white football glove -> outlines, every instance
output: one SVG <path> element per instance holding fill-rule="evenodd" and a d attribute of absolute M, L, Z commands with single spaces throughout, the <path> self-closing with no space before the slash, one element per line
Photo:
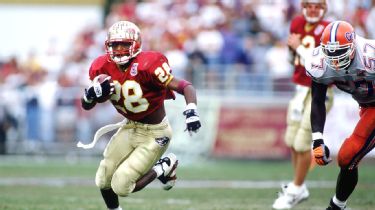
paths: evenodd
<path fill-rule="evenodd" d="M 111 77 L 109 76 L 106 78 L 101 83 L 99 80 L 99 76 L 98 76 L 94 78 L 93 83 L 92 85 L 85 89 L 84 99 L 86 102 L 90 102 L 99 100 L 103 97 L 105 97 L 114 93 L 114 84 L 115 83 L 111 82 Z"/>
<path fill-rule="evenodd" d="M 193 132 L 197 132 L 201 126 L 200 120 L 197 112 L 197 108 L 196 104 L 192 103 L 189 103 L 186 107 L 184 112 L 183 113 L 186 117 L 185 123 L 186 121 L 186 127 L 185 132 L 186 130 L 188 131 L 190 136 L 191 136 Z"/>

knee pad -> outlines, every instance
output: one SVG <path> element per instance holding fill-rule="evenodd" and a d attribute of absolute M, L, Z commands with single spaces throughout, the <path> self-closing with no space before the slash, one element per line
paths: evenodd
<path fill-rule="evenodd" d="M 96 186 L 100 188 L 101 189 L 107 189 L 111 187 L 112 172 L 110 171 L 114 171 L 114 166 L 113 164 L 109 164 L 108 161 L 102 160 L 101 161 L 98 168 L 98 169 L 96 173 L 95 182 Z"/>
<path fill-rule="evenodd" d="M 295 139 L 296 134 L 298 130 L 299 124 L 298 122 L 292 122 L 288 123 L 284 139 L 285 143 L 288 147 L 293 147 L 293 146 Z"/>
<path fill-rule="evenodd" d="M 302 127 L 298 130 L 298 131 L 295 137 L 295 142 L 294 140 L 293 148 L 298 152 L 303 152 L 310 151 L 311 149 L 311 141 L 312 143 L 311 131 Z"/>
<path fill-rule="evenodd" d="M 311 148 L 311 143 L 312 139 L 311 134 L 311 130 L 300 126 L 300 123 L 293 123 L 288 125 L 287 130 L 285 136 L 285 141 L 286 145 L 292 148 L 298 152 L 305 152 L 310 150 Z"/>
<path fill-rule="evenodd" d="M 131 180 L 128 175 L 129 174 L 123 173 L 119 173 L 118 171 L 116 172 L 115 172 L 112 178 L 111 186 L 114 192 L 118 195 L 122 197 L 125 197 L 132 193 L 135 187 L 135 181 L 137 180 Z"/>

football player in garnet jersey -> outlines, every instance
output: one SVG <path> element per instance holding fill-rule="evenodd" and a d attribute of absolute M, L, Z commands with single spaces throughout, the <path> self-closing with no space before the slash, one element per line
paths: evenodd
<path fill-rule="evenodd" d="M 309 192 L 305 184 L 305 180 L 309 171 L 312 157 L 311 146 L 311 127 L 310 123 L 311 101 L 311 78 L 307 76 L 304 65 L 306 57 L 315 47 L 319 45 L 322 32 L 329 22 L 323 20 L 327 7 L 325 0 L 301 0 L 302 15 L 297 16 L 291 21 L 290 30 L 290 34 L 287 41 L 291 54 L 292 61 L 294 66 L 294 71 L 292 81 L 296 86 L 295 95 L 289 103 L 287 115 L 287 126 L 284 139 L 287 145 L 291 150 L 291 159 L 293 170 L 293 178 L 292 182 L 282 185 L 282 189 L 278 197 L 273 204 L 273 209 L 289 209 L 309 197 Z M 333 91 L 329 87 L 326 103 L 327 110 L 329 110 L 333 103 Z"/>
<path fill-rule="evenodd" d="M 338 153 L 337 159 L 340 170 L 337 180 L 335 195 L 331 198 L 329 206 L 326 210 L 342 210 L 346 208 L 346 202 L 353 191 L 358 181 L 358 170 L 359 164 L 363 157 L 375 148 L 375 68 L 374 64 L 375 56 L 375 40 L 365 39 L 356 35 L 352 26 L 348 23 L 344 21 L 336 21 L 329 24 L 323 32 L 320 47 L 315 48 L 310 58 L 306 60 L 306 70 L 313 80 L 312 85 L 312 102 L 311 119 L 313 146 L 313 151 L 317 165 L 326 165 L 331 161 L 330 154 L 328 147 L 324 144 L 323 137 L 324 126 L 326 117 L 326 110 L 324 104 L 327 92 L 328 86 L 332 84 L 336 85 L 339 89 L 352 95 L 353 99 L 358 102 L 360 109 L 359 114 L 360 118 L 351 135 L 345 139 Z"/>
<path fill-rule="evenodd" d="M 159 52 L 151 51 L 142 51 L 142 46 L 140 30 L 135 24 L 127 21 L 118 21 L 109 28 L 106 43 L 106 54 L 100 56 L 93 61 L 89 71 L 89 77 L 93 81 L 93 85 L 87 88 L 81 100 L 84 110 L 90 110 L 99 102 L 104 101 L 110 94 L 110 100 L 116 110 L 126 119 L 122 122 L 105 126 L 98 130 L 91 145 L 78 145 L 84 148 L 89 148 L 93 146 L 99 136 L 111 130 L 118 129 L 106 147 L 96 174 L 95 182 L 100 189 L 102 196 L 108 209 L 117 210 L 121 209 L 119 203 L 118 196 L 124 197 L 143 188 L 157 178 L 164 184 L 164 189 L 168 190 L 172 188 L 176 179 L 176 170 L 178 161 L 173 153 L 168 154 L 163 158 L 161 158 L 168 147 L 172 137 L 172 131 L 166 115 L 164 100 L 176 98 L 173 91 L 184 95 L 187 106 L 183 113 L 186 117 L 186 130 L 191 134 L 198 131 L 201 125 L 197 111 L 197 102 L 195 89 L 190 82 L 176 78 L 172 74 L 167 58 Z M 99 75 L 109 75 L 104 79 L 94 79 Z"/>

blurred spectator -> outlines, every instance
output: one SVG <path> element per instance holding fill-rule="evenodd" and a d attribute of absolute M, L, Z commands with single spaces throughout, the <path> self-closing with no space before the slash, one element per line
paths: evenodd
<path fill-rule="evenodd" d="M 354 12 L 351 23 L 355 29 L 356 33 L 361 36 L 366 37 L 368 37 L 369 34 L 367 29 L 366 26 L 366 20 L 369 13 L 369 10 L 366 8 L 359 6 L 354 10 Z"/>
<path fill-rule="evenodd" d="M 247 36 L 249 35 L 254 36 L 262 30 L 259 18 L 254 10 L 254 5 L 255 4 L 247 2 L 249 3 L 244 3 L 243 8 L 237 12 L 234 13 L 235 17 L 233 20 L 234 30 L 239 34 L 242 36 Z"/>
<path fill-rule="evenodd" d="M 210 86 L 207 88 L 218 88 L 218 83 L 223 79 L 219 78 L 224 74 L 220 65 L 220 54 L 224 44 L 224 40 L 222 35 L 216 28 L 212 27 L 207 27 L 199 32 L 198 33 L 196 39 L 196 43 L 198 50 L 202 52 L 205 56 L 207 62 L 206 77 L 205 79 Z"/>
<path fill-rule="evenodd" d="M 26 91 L 18 95 L 25 97 L 21 101 L 26 117 L 24 121 L 28 123 L 27 138 L 32 139 L 38 138 L 48 142 L 56 137 L 46 130 L 53 130 L 58 128 L 49 125 L 55 125 L 47 122 L 58 121 L 64 124 L 65 115 L 77 113 L 74 97 L 88 84 L 88 78 L 81 76 L 87 74 L 89 61 L 104 51 L 103 43 L 106 36 L 106 28 L 117 20 L 129 20 L 138 24 L 142 29 L 143 35 L 143 50 L 157 50 L 165 53 L 175 74 L 192 82 L 199 89 L 227 90 L 262 91 L 290 90 L 283 85 L 288 73 L 286 64 L 281 62 L 287 54 L 283 46 L 287 36 L 289 21 L 300 8 L 300 0 L 244 1 L 179 0 L 175 1 L 162 1 L 158 0 L 142 1 L 133 0 L 121 1 L 116 0 L 111 6 L 108 15 L 100 26 L 90 23 L 77 34 L 67 52 L 58 51 L 58 37 L 54 36 L 47 40 L 47 51 L 39 55 L 35 49 L 25 49 L 29 54 L 25 61 L 20 60 L 18 55 L 0 61 L 0 84 L 13 90 Z M 327 0 L 329 9 L 327 15 L 333 19 L 344 19 L 354 24 L 356 32 L 370 38 L 375 36 L 375 28 L 371 23 L 375 21 L 375 0 Z M 51 113 L 59 108 L 63 108 L 59 115 L 61 119 L 47 117 L 47 113 Z M 81 136 L 87 131 L 94 129 L 87 127 L 79 131 Z M 76 118 L 71 118 L 72 126 L 76 126 Z M 82 115 L 82 122 L 87 124 L 87 119 Z M 38 125 L 35 120 L 41 120 L 42 125 Z M 281 59 L 270 59 L 275 56 Z M 69 128 L 71 133 L 76 129 Z"/>
<path fill-rule="evenodd" d="M 7 61 L 0 67 L 0 84 L 2 84 L 6 85 L 10 87 L 17 88 L 23 86 L 25 82 L 25 75 L 24 75 L 16 57 L 12 57 Z"/>
<path fill-rule="evenodd" d="M 197 50 L 195 50 L 188 54 L 189 64 L 187 67 L 186 72 L 186 79 L 193 82 L 197 88 L 204 88 L 204 84 L 202 84 L 202 81 L 204 81 L 205 65 L 206 67 L 207 61 L 205 56 L 201 51 Z"/>
<path fill-rule="evenodd" d="M 7 154 L 7 138 L 8 130 L 12 127 L 16 128 L 18 125 L 17 120 L 10 114 L 8 110 L 4 105 L 5 104 L 0 104 L 0 155 Z"/>
<path fill-rule="evenodd" d="M 41 117 L 40 119 L 41 113 L 40 106 L 38 98 L 39 91 L 44 91 L 39 89 L 39 86 L 43 80 L 43 76 L 46 76 L 41 72 L 28 72 L 27 84 L 26 84 L 28 87 L 26 91 L 27 96 L 26 99 L 26 120 L 27 124 L 26 129 L 26 138 L 31 141 L 39 141 L 40 139 L 40 123 Z"/>
<path fill-rule="evenodd" d="M 370 9 L 365 23 L 365 26 L 367 30 L 368 34 L 368 38 L 373 39 L 375 38 L 375 25 L 373 24 L 375 21 L 375 0 L 372 0 Z"/>
<path fill-rule="evenodd" d="M 220 28 L 220 32 L 222 36 L 223 42 L 220 53 L 219 62 L 217 63 L 228 64 L 241 64 L 248 65 L 251 63 L 250 62 L 246 56 L 245 52 L 242 46 L 242 41 L 241 37 L 236 34 L 231 27 L 230 21 L 225 23 Z"/>
<path fill-rule="evenodd" d="M 186 78 L 186 72 L 185 72 L 188 65 L 188 58 L 186 54 L 180 49 L 173 45 L 170 49 L 165 51 L 165 56 L 168 58 L 170 66 L 173 71 L 173 73 L 176 77 L 181 78 Z"/>
<path fill-rule="evenodd" d="M 272 47 L 273 39 L 272 34 L 268 32 L 261 32 L 253 39 L 248 39 L 248 44 L 250 44 L 251 48 L 250 52 L 254 62 L 252 66 L 252 76 L 249 81 L 247 81 L 249 85 L 248 89 L 259 91 L 267 91 L 272 88 L 271 85 L 269 75 L 269 70 L 267 65 L 265 61 L 266 54 L 268 50 Z"/>
<path fill-rule="evenodd" d="M 287 7 L 285 11 L 285 21 L 289 23 L 292 19 L 298 12 L 299 10 L 298 11 L 300 4 L 300 0 L 287 0 Z"/>
<path fill-rule="evenodd" d="M 279 40 L 275 40 L 275 42 L 271 48 L 266 52 L 265 58 L 269 71 L 271 79 L 272 77 L 273 89 L 275 91 L 279 91 L 284 92 L 293 91 L 294 87 L 291 82 L 292 69 L 293 67 L 288 60 L 290 60 L 289 55 L 289 50 L 285 42 Z"/>

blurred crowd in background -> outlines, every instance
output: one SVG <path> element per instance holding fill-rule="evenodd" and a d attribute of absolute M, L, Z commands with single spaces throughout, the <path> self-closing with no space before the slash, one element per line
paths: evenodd
<path fill-rule="evenodd" d="M 293 91 L 293 85 L 289 82 L 293 69 L 289 61 L 289 55 L 286 43 L 291 19 L 300 12 L 300 0 L 179 0 L 175 1 L 161 0 L 150 0 L 142 1 L 128 0 L 126 1 L 113 1 L 101 27 L 86 27 L 77 35 L 68 52 L 57 52 L 52 43 L 49 49 L 42 55 L 37 54 L 30 49 L 24 49 L 29 52 L 27 58 L 22 60 L 16 55 L 0 61 L 0 75 L 1 97 L 0 116 L 1 132 L 7 132 L 8 138 L 20 138 L 16 128 L 22 126 L 25 131 L 22 135 L 24 139 L 49 142 L 58 139 L 73 139 L 77 138 L 90 140 L 95 127 L 88 121 L 87 113 L 80 111 L 79 98 L 84 88 L 89 84 L 88 71 L 91 61 L 104 52 L 104 44 L 108 27 L 118 20 L 128 20 L 137 24 L 142 32 L 143 50 L 155 50 L 164 53 L 168 58 L 174 75 L 192 81 L 198 91 L 210 90 L 221 95 L 232 94 L 236 92 L 276 94 Z M 375 0 L 328 0 L 328 11 L 325 19 L 332 20 L 341 19 L 352 23 L 357 33 L 368 38 L 375 38 Z M 72 127 L 70 122 L 79 122 L 79 128 Z M 6 140 L 0 132 L 0 146 Z M 98 127 L 106 120 L 101 118 Z M 75 137 L 70 135 L 76 133 Z"/>

